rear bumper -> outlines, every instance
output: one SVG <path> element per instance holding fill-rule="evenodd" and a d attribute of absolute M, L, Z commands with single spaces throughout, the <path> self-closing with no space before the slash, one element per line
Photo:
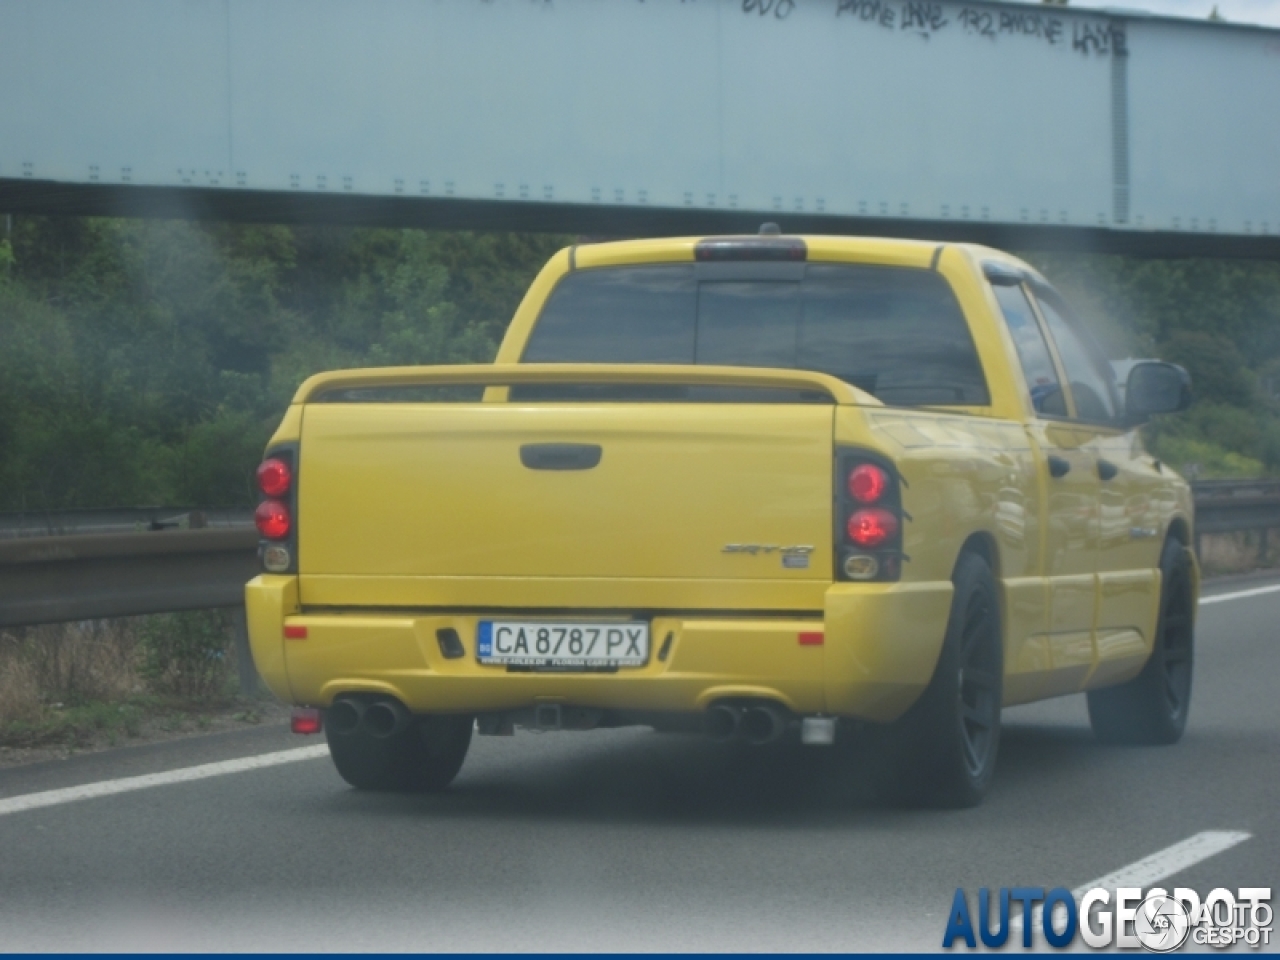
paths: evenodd
<path fill-rule="evenodd" d="M 262 575 L 247 584 L 246 599 L 251 644 L 257 668 L 272 691 L 291 703 L 325 707 L 342 693 L 363 692 L 393 695 L 415 712 L 484 712 L 513 710 L 546 703 L 621 710 L 690 712 L 703 710 L 716 700 L 733 697 L 772 698 L 798 713 L 821 713 L 885 721 L 895 719 L 914 701 L 932 676 L 944 636 L 952 592 L 951 582 L 876 584 L 834 584 L 826 591 L 823 612 L 781 617 L 680 614 L 652 619 L 653 650 L 647 666 L 608 674 L 512 673 L 500 666 L 479 665 L 474 656 L 477 614 L 301 610 L 295 577 Z M 444 627 L 456 630 L 468 653 L 460 659 L 445 659 L 435 633 Z M 823 631 L 823 645 L 801 645 L 799 633 Z M 286 639 L 284 626 L 306 626 L 306 639 Z M 669 634 L 672 638 L 668 656 L 661 662 L 656 655 Z"/>

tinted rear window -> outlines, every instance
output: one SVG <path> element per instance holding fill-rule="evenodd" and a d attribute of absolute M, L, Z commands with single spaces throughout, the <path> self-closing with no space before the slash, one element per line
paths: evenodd
<path fill-rule="evenodd" d="M 830 373 L 894 405 L 986 405 L 989 397 L 982 370 L 959 305 L 945 280 L 932 271 L 863 265 L 808 264 L 797 279 L 708 278 L 692 264 L 604 268 L 573 273 L 562 279 L 541 313 L 522 358 L 524 362 L 665 363 L 796 368 Z"/>

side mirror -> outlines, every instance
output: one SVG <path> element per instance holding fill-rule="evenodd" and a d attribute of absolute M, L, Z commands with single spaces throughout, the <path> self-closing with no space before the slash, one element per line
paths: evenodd
<path fill-rule="evenodd" d="M 1144 423 L 1154 415 L 1179 412 L 1190 405 L 1192 397 L 1190 376 L 1184 368 L 1174 364 L 1152 360 L 1138 362 L 1129 371 L 1125 393 L 1125 421 L 1132 426 Z"/>

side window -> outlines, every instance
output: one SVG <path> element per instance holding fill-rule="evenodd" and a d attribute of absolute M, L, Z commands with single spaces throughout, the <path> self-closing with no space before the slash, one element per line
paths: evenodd
<path fill-rule="evenodd" d="M 1115 420 L 1116 410 L 1111 382 L 1102 372 L 1095 354 L 1064 318 L 1062 312 L 1049 297 L 1040 296 L 1038 300 L 1068 378 L 1078 417 L 1083 420 L 1098 422 Z"/>
<path fill-rule="evenodd" d="M 1021 286 L 992 286 L 1011 334 L 1030 393 L 1034 409 L 1039 413 L 1051 416 L 1067 417 L 1064 394 L 1043 333 L 1025 292 Z"/>

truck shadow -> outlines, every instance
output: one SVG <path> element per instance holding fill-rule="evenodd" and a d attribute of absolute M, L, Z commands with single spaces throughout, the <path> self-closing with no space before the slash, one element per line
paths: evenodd
<path fill-rule="evenodd" d="M 347 815 L 398 816 L 472 820 L 550 820 L 645 823 L 673 823 L 811 827 L 816 824 L 897 823 L 904 818 L 968 816 L 979 819 L 1035 816 L 1041 797 L 1070 781 L 1085 785 L 1115 762 L 1114 752 L 1098 745 L 1087 729 L 1016 725 L 1005 729 L 996 781 L 985 805 L 973 811 L 951 811 L 904 805 L 893 797 L 886 761 L 862 744 L 810 749 L 796 745 L 762 748 L 717 744 L 695 738 L 628 731 L 597 735 L 519 736 L 493 746 L 482 740 L 452 788 L 441 794 L 420 796 L 380 795 L 340 789 L 322 801 Z"/>

